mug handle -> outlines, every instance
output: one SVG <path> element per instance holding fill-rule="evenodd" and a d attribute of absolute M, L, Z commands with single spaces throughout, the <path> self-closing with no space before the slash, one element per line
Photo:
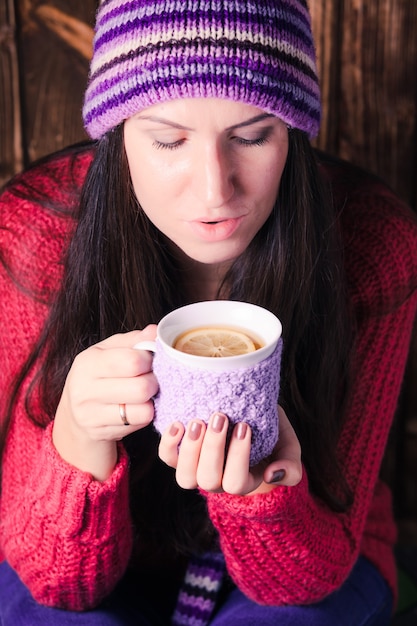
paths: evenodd
<path fill-rule="evenodd" d="M 133 349 L 149 351 L 155 353 L 156 349 L 156 342 L 152 341 L 144 341 L 136 343 L 133 347 Z"/>

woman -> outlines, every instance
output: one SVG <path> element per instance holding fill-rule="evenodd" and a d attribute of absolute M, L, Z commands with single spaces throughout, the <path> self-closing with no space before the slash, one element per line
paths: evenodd
<path fill-rule="evenodd" d="M 92 150 L 72 159 L 64 155 L 52 175 L 66 177 L 36 197 L 36 211 L 27 216 L 28 200 L 40 187 L 31 178 L 3 194 L 1 299 L 5 307 L 3 392 L 4 430 L 0 544 L 6 560 L 0 565 L 0 614 L 3 624 L 273 624 L 388 624 L 395 596 L 394 531 L 388 493 L 377 478 L 399 390 L 416 303 L 414 273 L 393 300 L 373 309 L 374 294 L 355 264 L 360 241 L 340 233 L 349 220 L 337 214 L 326 192 L 308 139 L 318 133 L 320 105 L 309 14 L 304 1 L 222 2 L 149 2 L 105 0 L 98 11 L 94 55 L 84 109 L 85 126 L 96 143 L 79 204 L 76 193 Z M 251 301 L 270 309 L 282 320 L 284 332 L 279 441 L 271 457 L 255 468 L 249 468 L 250 428 L 238 423 L 226 454 L 227 416 L 215 413 L 206 425 L 195 419 L 186 429 L 175 421 L 160 438 L 153 429 L 153 397 L 158 389 L 149 354 L 132 349 L 139 340 L 155 337 L 155 324 L 169 311 L 187 302 L 219 298 Z M 416 238 L 415 224 L 404 214 L 408 238 L 394 237 L 409 255 Z"/>

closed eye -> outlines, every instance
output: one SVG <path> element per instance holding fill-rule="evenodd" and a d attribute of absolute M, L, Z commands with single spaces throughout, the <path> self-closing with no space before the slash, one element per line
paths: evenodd
<path fill-rule="evenodd" d="M 268 142 L 268 137 L 259 137 L 255 139 L 251 139 L 251 140 L 240 137 L 235 137 L 234 139 L 236 143 L 240 145 L 247 146 L 247 147 L 254 146 L 261 146 Z"/>
<path fill-rule="evenodd" d="M 263 130 L 261 135 L 254 136 L 253 138 L 247 138 L 240 136 L 232 136 L 233 141 L 238 144 L 246 147 L 257 146 L 261 146 L 268 142 L 270 135 L 272 131 L 272 128 L 267 128 Z"/>
<path fill-rule="evenodd" d="M 180 147 L 185 141 L 185 139 L 181 139 L 173 142 L 169 142 L 167 143 L 156 140 L 153 141 L 152 146 L 158 149 L 174 150 Z"/>

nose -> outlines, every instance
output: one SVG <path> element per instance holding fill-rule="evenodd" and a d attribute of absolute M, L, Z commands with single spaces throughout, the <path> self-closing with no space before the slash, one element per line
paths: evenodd
<path fill-rule="evenodd" d="M 234 194 L 234 168 L 225 146 L 215 142 L 211 143 L 207 142 L 204 146 L 199 156 L 198 154 L 196 165 L 197 172 L 194 181 L 196 193 L 207 209 L 214 209 L 224 206 Z"/>

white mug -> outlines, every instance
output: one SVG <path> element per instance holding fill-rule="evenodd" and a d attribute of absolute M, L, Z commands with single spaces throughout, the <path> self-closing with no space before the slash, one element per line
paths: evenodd
<path fill-rule="evenodd" d="M 186 425 L 191 419 L 200 419 L 206 423 L 214 412 L 225 413 L 231 424 L 243 421 L 249 424 L 252 430 L 251 465 L 256 464 L 271 453 L 278 438 L 278 401 L 282 344 L 282 326 L 277 317 L 264 308 L 245 302 L 220 300 L 194 303 L 174 310 L 163 318 L 158 325 L 156 341 L 140 342 L 133 347 L 154 352 L 153 370 L 159 383 L 159 390 L 154 399 L 155 411 L 154 426 L 161 433 L 175 421 L 179 421 Z M 233 327 L 259 339 L 262 346 L 251 353 L 219 358 L 197 356 L 177 350 L 172 346 L 179 335 L 194 328 L 205 326 Z"/>

